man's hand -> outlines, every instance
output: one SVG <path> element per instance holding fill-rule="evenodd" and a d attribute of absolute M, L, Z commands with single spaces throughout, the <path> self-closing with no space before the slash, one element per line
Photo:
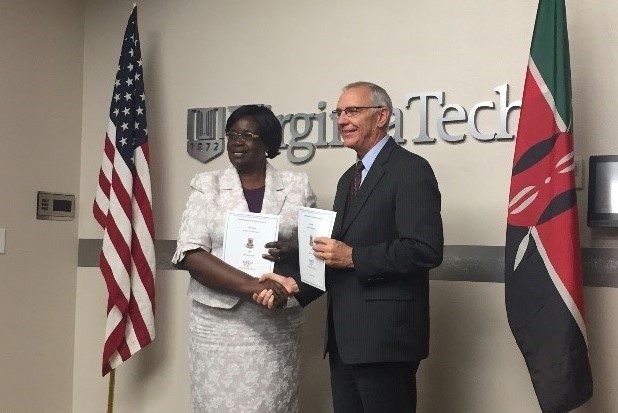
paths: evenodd
<path fill-rule="evenodd" d="M 289 294 L 286 288 L 281 284 L 271 279 L 261 279 L 257 281 L 259 284 L 252 295 L 252 297 L 257 303 L 256 297 L 260 294 L 265 294 L 266 300 L 258 303 L 270 308 L 281 308 L 286 305 Z"/>
<path fill-rule="evenodd" d="M 279 241 L 275 241 L 264 244 L 267 249 L 268 247 L 268 254 L 263 254 L 262 257 L 268 260 L 275 262 L 288 261 L 297 260 L 298 254 L 298 248 L 296 244 L 292 242 Z"/>
<path fill-rule="evenodd" d="M 286 292 L 287 296 L 297 293 L 299 290 L 297 283 L 292 277 L 286 277 L 273 273 L 266 273 L 261 276 L 259 280 L 260 283 L 274 282 L 284 287 Z M 275 302 L 276 298 L 273 290 L 264 288 L 261 292 L 253 294 L 253 300 L 259 304 L 269 308 L 280 308 L 275 306 Z"/>
<path fill-rule="evenodd" d="M 352 247 L 340 241 L 325 237 L 315 237 L 313 240 L 313 245 L 314 255 L 324 261 L 328 266 L 336 268 L 354 268 L 354 264 L 352 258 Z"/>

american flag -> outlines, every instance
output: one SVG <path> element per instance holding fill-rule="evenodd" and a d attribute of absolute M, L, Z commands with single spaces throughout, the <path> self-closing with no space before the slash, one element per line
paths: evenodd
<path fill-rule="evenodd" d="M 142 64 L 137 22 L 137 7 L 134 7 L 127 24 L 113 90 L 101 169 L 93 209 L 94 217 L 104 229 L 103 245 L 100 257 L 100 266 L 108 291 L 107 320 L 102 365 L 103 376 L 115 368 L 153 340 L 155 336 L 154 318 L 155 302 L 154 274 L 155 270 L 154 231 L 149 165 L 149 152 Z"/>

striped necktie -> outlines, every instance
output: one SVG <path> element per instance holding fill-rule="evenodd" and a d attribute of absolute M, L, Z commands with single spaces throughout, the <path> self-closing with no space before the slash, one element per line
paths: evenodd
<path fill-rule="evenodd" d="M 364 166 L 361 160 L 357 160 L 355 167 L 354 179 L 352 183 L 351 194 L 350 194 L 352 199 L 357 193 L 361 184 L 362 176 L 362 171 L 364 170 Z"/>
<path fill-rule="evenodd" d="M 357 193 L 361 184 L 362 173 L 364 166 L 361 160 L 358 160 L 355 165 L 354 175 L 352 181 L 351 179 L 347 200 L 346 205 L 346 209 L 348 208 L 352 200 Z"/>

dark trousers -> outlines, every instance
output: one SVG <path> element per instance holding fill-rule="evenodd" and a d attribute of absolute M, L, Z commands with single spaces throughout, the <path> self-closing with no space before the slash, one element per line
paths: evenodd
<path fill-rule="evenodd" d="M 418 361 L 410 362 L 371 363 L 363 364 L 347 364 L 342 361 L 337 353 L 330 352 L 329 357 L 331 377 L 331 385 L 334 409 L 335 413 L 385 413 L 416 412 L 416 372 L 419 365 Z"/>

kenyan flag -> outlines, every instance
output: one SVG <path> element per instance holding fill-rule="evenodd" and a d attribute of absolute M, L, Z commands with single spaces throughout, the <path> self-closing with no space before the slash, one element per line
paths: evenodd
<path fill-rule="evenodd" d="M 584 309 L 578 219 L 574 178 L 574 152 L 572 134 L 571 89 L 567 27 L 564 0 L 540 0 L 537 13 L 526 79 L 514 156 L 509 199 L 505 255 L 505 294 L 507 314 L 511 329 L 526 362 L 542 412 L 565 412 L 582 404 L 592 396 L 592 379 L 588 356 Z"/>

